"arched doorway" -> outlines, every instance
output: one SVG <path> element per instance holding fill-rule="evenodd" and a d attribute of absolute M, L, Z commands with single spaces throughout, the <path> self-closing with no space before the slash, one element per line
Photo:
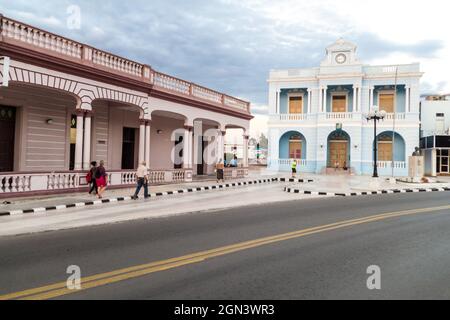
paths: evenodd
<path fill-rule="evenodd" d="M 377 161 L 383 161 L 388 162 L 393 161 L 398 162 L 402 162 L 406 161 L 406 157 L 405 142 L 402 136 L 397 133 L 390 131 L 386 131 L 379 134 L 377 137 L 378 144 L 377 147 L 378 152 L 377 157 Z"/>
<path fill-rule="evenodd" d="M 340 130 L 336 130 L 328 136 L 328 157 L 327 166 L 331 168 L 348 168 L 351 162 L 350 155 L 350 146 L 351 140 L 349 135 L 344 131 Z"/>
<path fill-rule="evenodd" d="M 302 160 L 306 159 L 307 153 L 306 155 L 307 149 L 307 143 L 305 137 L 300 133 L 296 131 L 291 131 L 286 133 L 280 138 L 279 147 L 279 159 L 293 159 Z"/>

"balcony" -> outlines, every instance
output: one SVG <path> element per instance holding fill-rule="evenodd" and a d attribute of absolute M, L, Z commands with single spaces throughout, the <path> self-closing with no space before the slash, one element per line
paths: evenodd
<path fill-rule="evenodd" d="M 357 118 L 361 119 L 361 114 L 358 113 L 346 112 L 339 113 L 333 112 L 326 114 L 326 119 L 329 120 L 358 120 Z"/>
<path fill-rule="evenodd" d="M 152 89 L 209 104 L 225 109 L 230 109 L 250 116 L 250 103 L 246 101 L 195 84 L 154 70 L 148 65 L 133 61 L 102 50 L 97 49 L 90 46 L 46 31 L 6 17 L 0 15 L 0 47 L 6 46 L 12 46 L 12 50 L 17 51 L 16 48 L 23 48 L 44 54 L 68 62 L 77 64 L 77 72 L 81 69 L 87 72 L 104 72 L 117 81 L 120 78 L 127 83 L 131 80 L 137 85 L 147 89 Z"/>
<path fill-rule="evenodd" d="M 279 114 L 275 115 L 271 115 L 270 117 L 270 121 L 304 121 L 310 119 L 310 115 L 306 114 Z"/>

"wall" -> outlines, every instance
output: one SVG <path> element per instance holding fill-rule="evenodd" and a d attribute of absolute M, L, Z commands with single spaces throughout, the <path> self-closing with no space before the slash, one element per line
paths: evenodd
<path fill-rule="evenodd" d="M 118 107 L 109 107 L 109 127 L 108 158 L 102 160 L 108 161 L 108 169 L 119 170 L 122 166 L 122 154 L 123 132 L 124 127 L 139 129 L 140 123 L 139 119 L 140 113 L 136 110 L 135 112 L 132 108 L 125 109 Z M 136 130 L 137 132 L 135 139 L 135 153 L 134 155 L 135 163 L 136 168 L 138 163 L 139 141 L 139 130 Z"/>
<path fill-rule="evenodd" d="M 184 120 L 175 119 L 158 116 L 152 116 L 151 132 L 150 163 L 150 169 L 173 169 L 174 165 L 172 159 L 172 152 L 175 145 L 175 141 L 172 141 L 172 134 L 175 129 L 184 129 Z M 158 134 L 158 130 L 162 130 L 160 134 Z"/>
<path fill-rule="evenodd" d="M 18 86 L 12 83 L 7 90 L 2 90 L 2 97 L 1 104 L 3 105 L 16 107 L 16 127 L 14 157 L 14 171 L 44 171 L 69 170 L 70 147 L 69 142 L 70 116 L 75 109 L 76 103 L 75 99 L 71 96 L 54 90 L 29 86 Z M 47 124 L 48 119 L 52 119 L 52 124 Z"/>
<path fill-rule="evenodd" d="M 434 135 L 436 128 L 436 113 L 444 113 L 445 117 L 445 128 L 447 131 L 450 127 L 450 101 L 421 101 L 421 118 L 422 124 L 421 128 L 423 137 Z"/>

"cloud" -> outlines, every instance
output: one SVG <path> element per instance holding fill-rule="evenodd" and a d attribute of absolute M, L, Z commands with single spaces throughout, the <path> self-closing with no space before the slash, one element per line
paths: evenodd
<path fill-rule="evenodd" d="M 156 69 L 217 90 L 252 101 L 254 114 L 267 114 L 267 77 L 270 69 L 310 67 L 317 66 L 323 58 L 326 46 L 342 36 L 358 44 L 360 61 L 364 62 L 377 61 L 396 52 L 417 59 L 436 59 L 445 45 L 441 39 L 427 39 L 409 43 L 402 43 L 386 39 L 372 30 L 359 28 L 348 16 L 339 13 L 332 1 L 308 1 L 288 0 L 280 1 L 212 0 L 208 1 L 194 0 L 187 1 L 159 0 L 148 1 L 135 0 L 132 5 L 124 1 L 103 1 L 81 0 L 77 2 L 82 14 L 81 30 L 66 29 L 67 7 L 73 4 L 70 0 L 50 0 L 45 2 L 33 0 L 18 0 L 0 4 L 0 11 L 7 15 L 105 50 L 151 65 Z M 436 83 L 445 80 L 437 78 Z"/>

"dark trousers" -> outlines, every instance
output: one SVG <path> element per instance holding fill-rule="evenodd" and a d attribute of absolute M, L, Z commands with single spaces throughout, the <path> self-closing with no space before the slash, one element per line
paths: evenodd
<path fill-rule="evenodd" d="M 141 190 L 142 187 L 144 187 L 144 197 L 147 198 L 149 197 L 148 188 L 148 184 L 145 180 L 144 178 L 138 178 L 136 191 L 135 192 L 134 197 L 136 198 L 139 194 Z"/>
<path fill-rule="evenodd" d="M 91 193 L 95 191 L 95 194 L 98 194 L 98 188 L 96 182 L 96 181 L 94 178 L 93 181 L 91 183 L 91 188 L 89 192 L 89 194 L 93 194 Z"/>

